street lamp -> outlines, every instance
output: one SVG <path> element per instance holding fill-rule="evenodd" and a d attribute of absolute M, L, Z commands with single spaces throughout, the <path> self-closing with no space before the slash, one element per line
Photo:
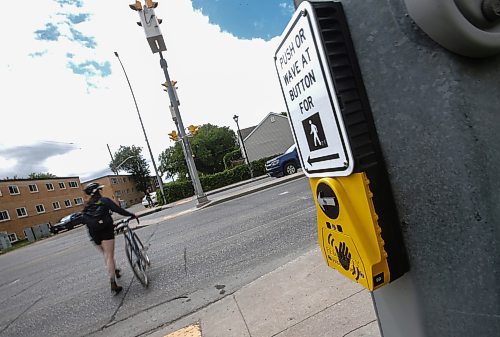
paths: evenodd
<path fill-rule="evenodd" d="M 136 158 L 136 156 L 129 156 L 118 165 L 117 165 L 115 169 L 117 176 L 118 174 L 118 172 L 121 166 L 127 161 L 132 158 Z"/>
<path fill-rule="evenodd" d="M 153 165 L 159 187 L 161 192 L 161 196 L 165 205 L 167 202 L 164 191 L 163 186 L 162 180 L 158 173 L 157 167 L 151 149 L 147 136 L 142 120 L 139 110 L 137 102 L 127 74 L 119 56 L 117 52 L 113 52 L 119 61 L 124 73 L 132 95 L 135 105 L 139 119 L 144 135 L 145 139 L 150 155 Z"/>
<path fill-rule="evenodd" d="M 251 164 L 248 158 L 248 157 L 245 145 L 241 135 L 241 132 L 238 121 L 240 116 L 234 115 L 233 118 L 236 123 L 238 132 L 238 136 L 243 149 L 245 159 L 246 163 L 249 168 L 251 177 L 253 180 L 253 172 Z"/>

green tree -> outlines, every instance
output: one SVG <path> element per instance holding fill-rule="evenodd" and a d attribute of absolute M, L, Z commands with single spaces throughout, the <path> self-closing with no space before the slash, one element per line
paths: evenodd
<path fill-rule="evenodd" d="M 146 194 L 151 184 L 150 173 L 149 167 L 145 159 L 142 155 L 142 148 L 133 145 L 131 146 L 121 146 L 114 154 L 114 160 L 110 162 L 109 166 L 112 171 L 117 172 L 118 170 L 122 170 L 132 175 L 133 178 L 136 183 L 136 188 Z"/>
<path fill-rule="evenodd" d="M 225 155 L 235 149 L 236 139 L 235 133 L 227 127 L 220 127 L 210 124 L 205 124 L 200 127 L 196 136 L 190 138 L 191 146 L 193 153 L 196 166 L 199 172 L 203 174 L 211 174 L 224 171 L 225 167 L 223 159 Z"/>
<path fill-rule="evenodd" d="M 32 180 L 39 179 L 52 178 L 56 178 L 57 176 L 48 172 L 44 173 L 37 173 L 33 172 L 28 175 L 28 179 L 34 179 Z"/>
<path fill-rule="evenodd" d="M 159 170 L 162 176 L 166 174 L 170 178 L 175 179 L 186 180 L 186 176 L 188 172 L 188 170 L 182 148 L 180 142 L 176 142 L 175 145 L 168 148 L 161 153 L 159 157 Z"/>
<path fill-rule="evenodd" d="M 197 134 L 189 139 L 197 170 L 202 174 L 211 174 L 224 171 L 225 167 L 223 159 L 227 153 L 233 151 L 236 147 L 236 136 L 234 132 L 227 127 L 220 127 L 210 124 L 205 124 L 200 126 Z M 180 142 L 176 142 L 176 144 L 163 151 L 159 156 L 160 168 L 162 175 L 166 173 L 171 177 L 176 177 L 181 180 L 184 180 L 188 171 L 183 151 Z"/>

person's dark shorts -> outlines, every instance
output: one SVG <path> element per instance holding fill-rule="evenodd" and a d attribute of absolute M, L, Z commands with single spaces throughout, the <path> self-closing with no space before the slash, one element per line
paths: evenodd
<path fill-rule="evenodd" d="M 111 226 L 106 226 L 106 227 L 98 231 L 93 232 L 89 232 L 91 239 L 96 245 L 101 245 L 102 240 L 110 240 L 114 239 L 114 228 Z"/>

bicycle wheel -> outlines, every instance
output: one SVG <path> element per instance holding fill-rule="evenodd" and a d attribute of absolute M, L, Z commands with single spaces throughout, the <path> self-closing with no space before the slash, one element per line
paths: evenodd
<path fill-rule="evenodd" d="M 133 232 L 133 236 L 139 247 L 140 255 L 141 253 L 142 257 L 147 265 L 148 266 L 150 266 L 150 260 L 146 252 L 146 250 L 142 242 L 138 236 L 135 232 Z"/>
<path fill-rule="evenodd" d="M 149 282 L 148 277 L 146 271 L 146 262 L 140 251 L 139 243 L 135 239 L 138 237 L 132 232 L 130 236 L 128 235 L 125 236 L 125 248 L 126 254 L 133 272 L 137 278 L 143 286 L 148 286 Z"/>

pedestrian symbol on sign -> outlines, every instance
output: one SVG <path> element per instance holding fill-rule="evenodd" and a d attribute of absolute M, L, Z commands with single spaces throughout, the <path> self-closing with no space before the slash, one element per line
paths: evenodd
<path fill-rule="evenodd" d="M 306 136 L 309 148 L 311 152 L 317 150 L 328 147 L 322 123 L 320 118 L 319 113 L 317 113 L 302 121 L 302 123 Z"/>

